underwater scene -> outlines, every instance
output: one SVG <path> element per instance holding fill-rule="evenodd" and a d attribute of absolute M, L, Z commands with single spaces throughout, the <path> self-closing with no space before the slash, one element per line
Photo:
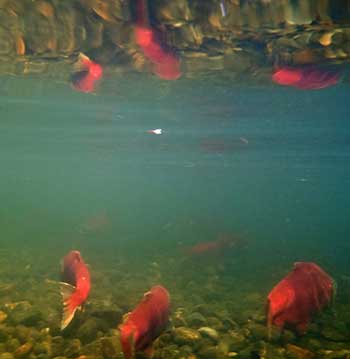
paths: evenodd
<path fill-rule="evenodd" d="M 4 0 L 0 2 L 0 254 L 0 359 L 350 359 L 350 122 L 349 97 L 350 81 L 350 1 L 218 0 L 35 0 Z"/>

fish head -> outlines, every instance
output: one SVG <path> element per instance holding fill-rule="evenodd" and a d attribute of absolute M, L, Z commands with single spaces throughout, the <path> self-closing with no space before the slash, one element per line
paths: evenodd
<path fill-rule="evenodd" d="M 71 250 L 61 261 L 61 271 L 63 272 L 65 269 L 66 268 L 70 267 L 82 262 L 82 258 L 80 252 L 76 250 Z"/>

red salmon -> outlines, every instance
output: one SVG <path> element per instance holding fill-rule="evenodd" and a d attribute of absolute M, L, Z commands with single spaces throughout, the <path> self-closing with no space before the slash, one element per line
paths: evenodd
<path fill-rule="evenodd" d="M 231 233 L 220 233 L 214 241 L 201 242 L 189 248 L 187 251 L 188 254 L 198 256 L 196 255 L 215 254 L 220 254 L 234 247 L 241 246 L 243 243 L 242 239 L 232 235 Z"/>
<path fill-rule="evenodd" d="M 150 26 L 149 21 L 147 0 L 136 0 L 136 22 L 134 32 L 136 42 L 143 52 L 145 56 L 152 62 L 154 73 L 160 78 L 168 80 L 177 80 L 181 75 L 180 60 L 176 54 L 168 48 L 159 40 L 157 32 Z"/>
<path fill-rule="evenodd" d="M 267 322 L 270 333 L 272 324 L 282 329 L 286 325 L 293 327 L 301 334 L 305 333 L 308 325 L 313 315 L 321 311 L 332 299 L 334 292 L 334 282 L 332 278 L 317 265 L 311 262 L 296 262 L 294 266 L 293 270 L 272 289 L 268 296 L 267 307 Z"/>
<path fill-rule="evenodd" d="M 61 324 L 61 329 L 66 328 L 73 318 L 76 311 L 86 300 L 90 291 L 90 276 L 88 268 L 84 262 L 79 251 L 72 250 L 62 259 L 62 275 L 61 292 L 63 299 L 64 310 L 63 311 L 63 316 Z"/>
<path fill-rule="evenodd" d="M 103 72 L 102 66 L 94 62 L 87 56 L 81 53 L 77 62 L 75 65 L 75 72 L 72 76 L 72 82 L 73 88 L 79 91 L 89 93 L 94 91 L 96 82 L 102 78 Z"/>
<path fill-rule="evenodd" d="M 340 76 L 339 72 L 333 71 L 329 71 L 309 66 L 307 67 L 283 67 L 274 72 L 272 76 L 272 80 L 276 83 L 282 85 L 291 86 L 300 89 L 320 89 L 328 87 L 337 84 L 339 80 Z"/>
<path fill-rule="evenodd" d="M 120 327 L 120 338 L 123 352 L 126 359 L 133 359 L 136 351 L 147 351 L 151 350 L 153 341 L 162 333 L 168 324 L 170 307 L 170 297 L 168 291 L 163 287 L 158 285 L 153 287 L 152 287 L 150 291 L 145 293 L 142 300 L 132 312 L 127 315 L 123 323 Z"/>

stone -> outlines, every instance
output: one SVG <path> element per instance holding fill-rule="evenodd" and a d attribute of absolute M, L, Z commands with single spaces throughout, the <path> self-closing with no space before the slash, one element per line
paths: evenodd
<path fill-rule="evenodd" d="M 37 325 L 39 321 L 43 319 L 43 317 L 40 311 L 32 307 L 29 303 L 25 302 L 19 304 L 11 311 L 9 315 L 9 319 L 12 323 L 17 324 L 21 324 L 27 326 L 35 326 Z"/>
<path fill-rule="evenodd" d="M 75 357 L 79 355 L 82 347 L 79 339 L 72 339 L 68 344 L 65 350 L 64 351 L 64 355 L 68 357 Z"/>
<path fill-rule="evenodd" d="M 335 328 L 330 327 L 326 327 L 321 330 L 321 334 L 325 339 L 338 342 L 346 341 L 348 340 L 347 336 L 343 334 Z"/>
<path fill-rule="evenodd" d="M 174 342 L 180 345 L 184 345 L 189 344 L 187 345 L 192 345 L 198 342 L 201 338 L 201 337 L 200 333 L 196 330 L 189 328 L 183 327 L 179 327 L 174 329 Z"/>
<path fill-rule="evenodd" d="M 19 347 L 20 347 L 21 344 L 17 338 L 13 338 L 9 339 L 6 343 L 6 347 L 9 352 L 13 352 Z"/>
<path fill-rule="evenodd" d="M 217 342 L 219 338 L 219 334 L 218 333 L 215 329 L 208 327 L 202 327 L 198 329 L 198 332 L 204 337 L 210 338 L 211 339 L 215 342 Z"/>
<path fill-rule="evenodd" d="M 1 311 L 0 312 L 0 323 L 4 322 L 7 318 L 8 316 L 5 312 Z"/>
<path fill-rule="evenodd" d="M 80 326 L 77 332 L 77 337 L 80 338 L 83 343 L 87 343 L 92 341 L 96 339 L 98 331 L 106 332 L 109 328 L 108 324 L 101 319 L 93 317 L 90 317 Z"/>
<path fill-rule="evenodd" d="M 33 344 L 29 342 L 23 344 L 16 349 L 14 353 L 15 357 L 18 358 L 27 358 L 33 347 Z"/>
<path fill-rule="evenodd" d="M 0 355 L 0 359 L 14 359 L 14 357 L 12 353 L 6 352 L 1 354 Z"/>
<path fill-rule="evenodd" d="M 64 341 L 63 337 L 59 336 L 53 336 L 51 340 L 51 346 L 52 354 L 54 357 L 57 356 L 62 355 L 64 350 Z"/>
<path fill-rule="evenodd" d="M 207 346 L 202 347 L 198 352 L 199 357 L 205 359 L 218 359 L 222 357 L 222 356 L 219 350 L 215 346 L 211 346 L 205 345 Z"/>
<path fill-rule="evenodd" d="M 304 348 L 291 344 L 287 344 L 286 348 L 286 352 L 287 354 L 290 359 L 310 359 L 314 358 L 315 354 L 312 352 Z"/>
<path fill-rule="evenodd" d="M 119 337 L 115 336 L 116 337 L 105 337 L 99 338 L 100 344 L 101 342 L 101 347 L 102 353 L 105 358 L 109 358 L 114 357 L 119 353 L 122 351 Z"/>
<path fill-rule="evenodd" d="M 187 318 L 187 321 L 190 326 L 193 327 L 197 328 L 201 326 L 205 326 L 207 323 L 207 321 L 205 317 L 201 314 L 197 312 L 193 312 L 195 313 L 191 313 Z"/>

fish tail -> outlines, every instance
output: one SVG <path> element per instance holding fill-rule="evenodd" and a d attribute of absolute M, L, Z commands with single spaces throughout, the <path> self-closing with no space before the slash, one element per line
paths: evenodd
<path fill-rule="evenodd" d="M 63 304 L 63 312 L 61 324 L 61 330 L 65 329 L 69 324 L 72 320 L 76 311 L 79 306 L 80 305 L 76 303 L 75 297 L 74 295 L 76 291 L 75 287 L 67 283 L 61 282 L 60 285 L 60 291 L 62 296 Z"/>

